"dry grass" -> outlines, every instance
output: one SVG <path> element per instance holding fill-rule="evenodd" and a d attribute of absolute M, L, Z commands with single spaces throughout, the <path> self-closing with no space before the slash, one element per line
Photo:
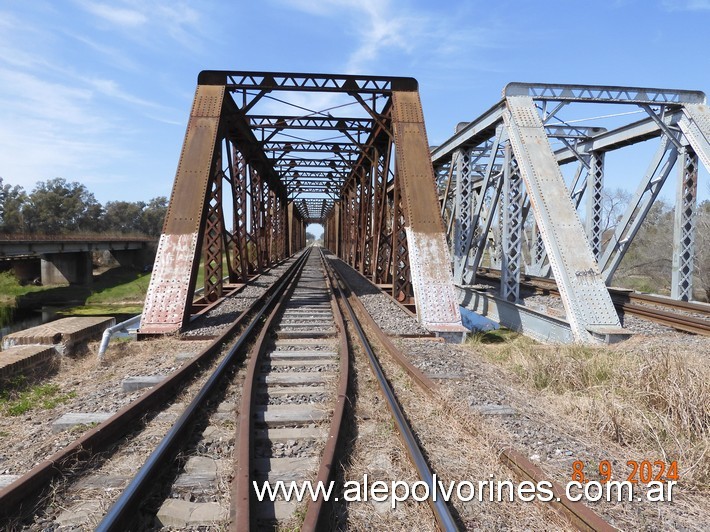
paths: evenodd
<path fill-rule="evenodd" d="M 341 481 L 361 481 L 367 473 L 370 484 L 375 481 L 384 481 L 388 483 L 395 479 L 411 482 L 417 481 L 416 471 L 411 464 L 399 439 L 393 422 L 366 361 L 366 355 L 357 347 L 353 365 L 355 373 L 356 387 L 351 393 L 357 394 L 352 403 L 354 420 L 353 433 L 349 435 L 347 458 L 340 476 Z M 377 503 L 371 501 L 351 502 L 347 504 L 345 522 L 340 522 L 338 528 L 356 531 L 363 530 L 436 530 L 433 517 L 427 505 L 409 500 L 398 504 L 396 509 L 392 510 L 389 506 L 389 501 L 385 503 Z"/>
<path fill-rule="evenodd" d="M 678 460 L 684 484 L 691 488 L 706 488 L 710 482 L 710 369 L 706 356 L 696 351 L 647 346 L 643 339 L 616 347 L 585 347 L 577 345 L 541 345 L 523 337 L 512 337 L 494 345 L 479 341 L 477 347 L 490 360 L 514 372 L 525 384 L 541 393 L 552 407 L 582 422 L 590 429 L 617 443 L 641 452 L 648 451 L 659 453 L 665 461 Z"/>

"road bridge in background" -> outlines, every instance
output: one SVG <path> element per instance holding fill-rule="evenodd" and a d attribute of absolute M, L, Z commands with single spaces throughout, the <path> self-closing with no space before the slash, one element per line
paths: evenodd
<path fill-rule="evenodd" d="M 91 284 L 92 276 L 92 251 L 109 251 L 120 265 L 140 267 L 150 262 L 150 247 L 155 245 L 156 240 L 143 237 L 111 237 L 99 235 L 4 235 L 0 239 L 0 260 L 11 260 L 17 276 L 24 281 L 40 277 L 42 284 Z"/>

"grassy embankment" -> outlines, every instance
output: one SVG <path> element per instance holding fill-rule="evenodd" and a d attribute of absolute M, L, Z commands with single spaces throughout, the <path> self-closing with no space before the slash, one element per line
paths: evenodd
<path fill-rule="evenodd" d="M 693 349 L 651 344 L 643 338 L 629 340 L 626 345 L 592 347 L 579 345 L 544 345 L 510 331 L 493 331 L 474 336 L 467 344 L 489 361 L 506 369 L 532 393 L 538 395 L 548 410 L 569 418 L 571 424 L 581 424 L 591 432 L 626 448 L 667 461 L 677 460 L 687 486 L 697 489 L 707 489 L 710 484 L 710 392 L 710 367 L 707 363 L 710 346 Z"/>
<path fill-rule="evenodd" d="M 72 307 L 61 310 L 61 315 L 134 315 L 140 313 L 150 280 L 150 273 L 142 273 L 131 269 L 118 267 L 94 276 L 93 286 L 87 287 L 77 285 L 63 286 L 45 286 L 21 285 L 11 272 L 0 273 L 0 306 L 28 308 L 39 308 L 45 305 L 57 307 Z"/>

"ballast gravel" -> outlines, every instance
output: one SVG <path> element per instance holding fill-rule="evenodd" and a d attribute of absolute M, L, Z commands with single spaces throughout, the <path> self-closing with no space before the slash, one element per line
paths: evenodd
<path fill-rule="evenodd" d="M 357 295 L 372 317 L 384 331 L 391 335 L 400 336 L 412 336 L 427 335 L 431 332 L 420 325 L 414 316 L 408 313 L 401 307 L 369 281 L 352 268 L 330 253 L 326 252 L 326 256 L 333 267 L 346 281 L 353 291 Z"/>

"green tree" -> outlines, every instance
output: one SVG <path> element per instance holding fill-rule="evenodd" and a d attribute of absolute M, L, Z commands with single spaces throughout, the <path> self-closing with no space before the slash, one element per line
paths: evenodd
<path fill-rule="evenodd" d="M 3 180 L 0 176 L 0 233 L 7 234 L 20 233 L 25 231 L 25 226 L 22 214 L 22 208 L 27 200 L 27 195 L 22 187 L 17 185 L 3 184 Z"/>
<path fill-rule="evenodd" d="M 77 182 L 69 183 L 64 178 L 55 178 L 47 181 L 38 183 L 21 210 L 30 232 L 46 234 L 58 234 L 78 231 L 83 232 L 95 232 L 103 230 L 102 223 L 103 208 L 85 186 Z"/>
<path fill-rule="evenodd" d="M 142 220 L 144 213 L 145 203 L 139 202 L 114 201 L 105 203 L 103 222 L 105 230 L 109 232 L 130 233 L 139 233 L 143 232 L 142 225 Z"/>
<path fill-rule="evenodd" d="M 673 208 L 667 203 L 662 200 L 658 199 L 651 207 L 622 261 L 616 276 L 623 285 L 623 278 L 638 277 L 645 278 L 649 284 L 641 289 L 661 293 L 670 290 L 672 262 L 673 238 Z"/>
<path fill-rule="evenodd" d="M 167 198 L 163 196 L 159 196 L 150 200 L 143 210 L 141 220 L 141 232 L 150 236 L 158 236 L 161 234 L 164 221 L 167 212 L 168 202 Z"/>

